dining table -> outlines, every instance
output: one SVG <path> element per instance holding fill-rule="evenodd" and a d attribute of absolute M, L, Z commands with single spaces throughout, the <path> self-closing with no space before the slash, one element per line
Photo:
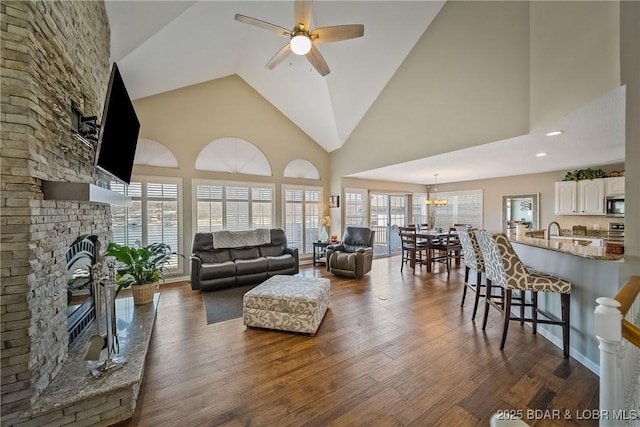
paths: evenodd
<path fill-rule="evenodd" d="M 447 239 L 449 236 L 449 232 L 442 229 L 436 229 L 434 230 L 420 230 L 416 232 L 416 239 L 421 242 L 426 243 L 427 248 L 426 253 L 427 258 L 426 258 L 425 262 L 427 266 L 427 272 L 432 272 L 432 260 L 431 262 L 432 254 L 432 249 L 434 242 L 443 239 Z M 456 258 L 456 265 L 459 265 L 459 258 Z M 415 264 L 415 259 L 414 259 L 412 263 Z M 415 257 L 415 253 L 411 256 Z"/>

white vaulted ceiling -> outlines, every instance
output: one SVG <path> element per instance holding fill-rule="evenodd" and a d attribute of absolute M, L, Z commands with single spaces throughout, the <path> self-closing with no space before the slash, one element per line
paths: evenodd
<path fill-rule="evenodd" d="M 358 23 L 365 25 L 364 37 L 355 39 L 317 45 L 332 71 L 322 78 L 304 58 L 292 55 L 273 70 L 266 70 L 265 65 L 288 40 L 265 30 L 235 21 L 234 16 L 238 13 L 288 28 L 293 28 L 293 0 L 233 1 L 132 1 L 106 0 L 106 6 L 111 28 L 111 59 L 117 63 L 133 100 L 234 74 L 238 75 L 328 152 L 334 151 L 342 146 L 443 6 L 445 1 L 415 0 L 339 1 L 317 0 L 313 2 L 311 28 Z M 554 123 L 514 138 L 353 174 L 354 177 L 421 184 L 433 183 L 433 172 L 439 172 L 438 181 L 442 183 L 576 168 L 624 161 L 624 123 L 625 87 L 611 91 Z M 554 129 L 566 130 L 561 137 L 553 139 L 544 136 L 545 132 Z M 549 156 L 541 158 L 534 157 L 539 151 L 549 151 Z"/>
<path fill-rule="evenodd" d="M 328 1 L 318 0 L 313 3 L 311 28 L 354 23 L 365 24 L 365 36 L 356 39 L 317 45 L 332 71 L 323 78 L 309 64 L 305 58 L 293 55 L 273 70 L 263 67 L 288 40 L 261 29 L 234 21 L 234 15 L 239 13 L 287 28 L 293 28 L 293 1 L 107 1 L 106 6 L 112 32 L 112 60 L 117 63 L 133 100 L 194 84 L 236 74 L 248 83 L 328 152 L 341 147 L 441 8 L 445 1 Z"/>

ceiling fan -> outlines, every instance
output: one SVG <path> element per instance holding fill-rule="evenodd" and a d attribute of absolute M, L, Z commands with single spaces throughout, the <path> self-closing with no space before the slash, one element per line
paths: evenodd
<path fill-rule="evenodd" d="M 304 0 L 294 0 L 294 20 L 295 26 L 291 30 L 254 18 L 239 14 L 235 14 L 235 20 L 265 29 L 279 36 L 289 37 L 290 41 L 275 54 L 266 65 L 267 69 L 272 70 L 292 53 L 305 56 L 314 68 L 323 76 L 329 74 L 330 70 L 328 65 L 315 44 L 346 40 L 363 36 L 364 32 L 364 25 L 358 24 L 341 25 L 317 28 L 313 30 L 309 29 L 311 18 L 311 7 L 312 1 Z"/>

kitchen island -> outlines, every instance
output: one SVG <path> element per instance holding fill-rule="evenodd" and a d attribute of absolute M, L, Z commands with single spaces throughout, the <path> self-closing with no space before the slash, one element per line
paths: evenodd
<path fill-rule="evenodd" d="M 619 274 L 620 264 L 624 262 L 624 255 L 607 253 L 604 247 L 586 246 L 575 244 L 571 241 L 555 239 L 548 240 L 512 234 L 509 238 L 517 254 L 527 267 L 552 274 L 570 281 L 572 285 L 570 312 L 570 356 L 599 375 L 599 357 L 598 342 L 594 334 L 594 311 L 596 307 L 596 299 L 602 296 L 614 297 L 619 288 Z M 539 292 L 538 297 L 539 309 L 560 315 L 560 298 L 556 294 Z M 538 332 L 562 349 L 562 328 L 552 325 L 538 324 Z"/>
<path fill-rule="evenodd" d="M 542 238 L 527 237 L 519 235 L 513 234 L 509 236 L 512 243 L 517 243 L 525 245 L 581 257 L 607 261 L 620 261 L 624 259 L 624 255 L 610 253 L 606 251 L 606 246 L 599 246 L 575 244 L 573 240 L 581 240 L 577 237 L 560 237 L 552 236 L 550 240 Z"/>

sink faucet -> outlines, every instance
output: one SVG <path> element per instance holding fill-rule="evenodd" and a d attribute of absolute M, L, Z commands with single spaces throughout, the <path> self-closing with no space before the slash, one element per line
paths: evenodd
<path fill-rule="evenodd" d="M 561 229 L 559 223 L 555 221 L 552 221 L 548 226 L 547 230 L 546 239 L 549 240 L 551 236 L 550 233 L 551 228 L 554 223 L 557 227 L 558 233 L 557 236 L 561 235 Z"/>

